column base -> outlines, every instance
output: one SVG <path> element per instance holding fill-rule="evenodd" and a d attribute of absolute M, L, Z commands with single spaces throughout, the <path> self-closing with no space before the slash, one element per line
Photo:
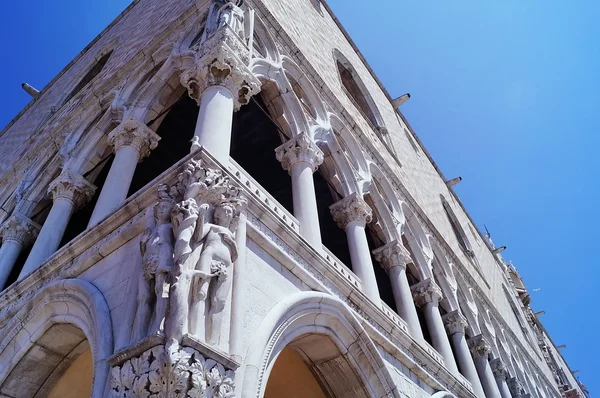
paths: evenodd
<path fill-rule="evenodd" d="M 111 393 L 120 396 L 179 396 L 183 397 L 208 396 L 226 396 L 233 397 L 235 387 L 234 383 L 235 371 L 239 368 L 239 364 L 227 355 L 208 346 L 193 337 L 188 335 L 184 336 L 182 344 L 169 347 L 165 346 L 165 340 L 163 335 L 153 335 L 117 353 L 107 360 L 111 368 Z"/>

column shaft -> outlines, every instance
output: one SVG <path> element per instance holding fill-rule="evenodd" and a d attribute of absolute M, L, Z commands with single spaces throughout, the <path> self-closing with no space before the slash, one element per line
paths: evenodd
<path fill-rule="evenodd" d="M 423 339 L 423 335 L 411 292 L 406 273 L 406 268 L 398 266 L 391 268 L 389 274 L 394 298 L 399 315 L 406 321 L 411 335 L 417 340 Z"/>
<path fill-rule="evenodd" d="M 38 236 L 18 278 L 19 281 L 36 269 L 58 249 L 69 221 L 74 209 L 74 203 L 68 199 L 62 198 L 57 198 L 54 203 Z"/>
<path fill-rule="evenodd" d="M 487 398 L 501 398 L 499 389 L 495 382 L 493 374 L 491 369 L 489 363 L 487 356 L 475 356 L 474 361 L 477 372 L 483 388 Z"/>
<path fill-rule="evenodd" d="M 98 223 L 121 205 L 126 200 L 128 191 L 138 162 L 138 155 L 136 150 L 128 145 L 119 149 L 115 156 L 114 160 L 99 197 L 95 208 L 89 222 L 88 227 L 92 226 Z"/>
<path fill-rule="evenodd" d="M 508 385 L 505 379 L 498 378 L 496 381 L 500 394 L 502 398 L 512 398 Z"/>
<path fill-rule="evenodd" d="M 379 307 L 380 302 L 380 298 L 374 270 L 367 239 L 364 222 L 358 221 L 351 221 L 346 225 L 345 230 L 347 236 L 353 272 L 361 279 L 363 292 Z"/>
<path fill-rule="evenodd" d="M 438 306 L 433 302 L 424 304 L 423 309 L 429 332 L 432 342 L 433 347 L 441 354 L 444 359 L 445 366 L 456 376 L 459 372 L 449 339 L 446 333 L 444 325 Z"/>
<path fill-rule="evenodd" d="M 294 216 L 298 219 L 301 235 L 319 251 L 321 248 L 321 235 L 317 208 L 316 195 L 314 183 L 312 166 L 303 162 L 298 162 L 291 167 Z"/>
<path fill-rule="evenodd" d="M 486 396 L 484 392 L 483 387 L 480 381 L 464 334 L 459 332 L 453 334 L 451 338 L 457 358 L 457 361 L 462 373 L 471 383 L 476 396 L 481 398 L 485 398 Z"/>
<path fill-rule="evenodd" d="M 0 291 L 4 288 L 7 280 L 18 257 L 22 249 L 22 246 L 20 242 L 14 240 L 10 240 L 4 239 L 0 248 Z"/>
<path fill-rule="evenodd" d="M 232 127 L 234 107 L 234 98 L 232 93 L 228 88 L 218 85 L 214 85 L 206 88 L 202 94 L 200 101 L 200 109 L 194 135 L 194 144 L 203 147 L 215 157 L 219 161 L 224 164 L 228 163 L 229 157 L 232 131 Z"/>

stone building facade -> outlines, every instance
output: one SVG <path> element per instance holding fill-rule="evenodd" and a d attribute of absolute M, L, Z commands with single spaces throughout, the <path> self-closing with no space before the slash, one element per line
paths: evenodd
<path fill-rule="evenodd" d="M 491 241 L 480 233 L 448 183 L 323 0 L 136 0 L 0 132 L 0 370 L 0 395 L 7 397 L 386 397 L 583 397 L 585 393 L 531 308 L 527 291 L 515 268 L 504 262 Z"/>

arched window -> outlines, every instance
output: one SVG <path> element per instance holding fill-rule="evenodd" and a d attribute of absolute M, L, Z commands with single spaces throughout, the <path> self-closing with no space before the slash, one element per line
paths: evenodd
<path fill-rule="evenodd" d="M 64 102 L 65 104 L 69 101 L 78 93 L 89 83 L 101 72 L 108 61 L 112 54 L 112 50 L 101 57 L 96 63 L 79 82 L 76 86 L 67 97 Z"/>
<path fill-rule="evenodd" d="M 358 78 L 357 74 L 349 64 L 337 58 L 337 66 L 343 89 L 368 122 L 375 128 L 379 127 L 383 127 L 377 114 L 374 108 L 374 104 L 372 99 Z"/>
<path fill-rule="evenodd" d="M 443 196 L 441 196 L 442 203 L 447 217 L 450 223 L 454 233 L 461 247 L 470 258 L 474 260 L 474 253 L 471 246 L 466 234 L 464 230 L 458 221 L 458 220 L 450 206 Z"/>

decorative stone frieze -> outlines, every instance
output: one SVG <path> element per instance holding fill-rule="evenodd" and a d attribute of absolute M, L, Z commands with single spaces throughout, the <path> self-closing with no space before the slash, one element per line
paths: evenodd
<path fill-rule="evenodd" d="M 344 229 L 346 225 L 352 222 L 358 222 L 365 226 L 372 221 L 372 210 L 368 204 L 356 193 L 354 193 L 330 206 L 330 210 L 334 220 L 340 228 Z"/>
<path fill-rule="evenodd" d="M 284 144 L 275 149 L 277 160 L 281 162 L 282 166 L 286 171 L 291 172 L 291 168 L 298 163 L 305 163 L 309 165 L 314 173 L 322 163 L 324 159 L 324 154 L 306 133 L 301 133 Z"/>
<path fill-rule="evenodd" d="M 119 151 L 122 147 L 128 146 L 132 147 L 138 152 L 139 156 L 138 162 L 142 160 L 150 154 L 151 150 L 156 148 L 161 138 L 153 131 L 143 123 L 135 119 L 129 119 L 119 124 L 108 136 L 108 141 L 113 147 L 115 153 Z"/>
<path fill-rule="evenodd" d="M 407 265 L 413 261 L 409 250 L 400 242 L 395 240 L 377 249 L 372 251 L 373 254 L 384 270 L 389 274 L 392 268 L 399 267 L 405 269 Z"/>
<path fill-rule="evenodd" d="M 474 357 L 487 357 L 491 352 L 491 347 L 490 345 L 483 335 L 479 335 L 472 338 L 467 341 L 469 348 L 471 352 Z"/>
<path fill-rule="evenodd" d="M 422 307 L 429 303 L 434 303 L 434 305 L 437 305 L 443 296 L 441 288 L 431 279 L 427 279 L 416 284 L 411 287 L 411 289 L 415 303 L 418 307 Z"/>
<path fill-rule="evenodd" d="M 261 84 L 248 67 L 250 51 L 245 42 L 228 26 L 223 26 L 199 47 L 193 57 L 193 65 L 183 70 L 180 79 L 181 84 L 186 87 L 191 98 L 199 103 L 203 92 L 209 87 L 217 85 L 225 87 L 234 95 L 234 110 L 238 109 L 249 102 L 250 98 L 260 92 Z"/>
<path fill-rule="evenodd" d="M 48 193 L 54 201 L 62 199 L 72 202 L 75 208 L 79 207 L 86 203 L 94 194 L 96 190 L 96 187 L 79 174 L 73 171 L 67 169 L 62 171 L 61 175 L 51 182 L 48 189 Z"/>
<path fill-rule="evenodd" d="M 204 349 L 202 354 L 196 347 L 174 345 L 169 347 L 160 344 L 139 352 L 151 343 L 152 339 L 141 343 L 124 352 L 119 353 L 110 361 L 113 365 L 111 372 L 111 397 L 139 397 L 160 398 L 164 397 L 183 398 L 231 398 L 235 396 L 234 374 L 235 370 L 217 360 L 221 355 L 208 356 L 205 352 L 211 352 Z"/>
<path fill-rule="evenodd" d="M 501 358 L 497 358 L 490 361 L 490 363 L 491 369 L 494 375 L 495 379 L 500 380 L 504 380 L 504 381 L 508 380 L 509 374 L 508 368 Z"/>
<path fill-rule="evenodd" d="M 10 241 L 16 242 L 22 246 L 29 246 L 36 238 L 41 228 L 42 227 L 25 216 L 18 213 L 15 213 L 0 226 L 0 237 L 3 242 Z"/>
<path fill-rule="evenodd" d="M 443 320 L 446 328 L 449 334 L 452 335 L 458 333 L 464 333 L 466 328 L 468 325 L 467 319 L 457 310 L 455 310 L 443 316 Z"/>

